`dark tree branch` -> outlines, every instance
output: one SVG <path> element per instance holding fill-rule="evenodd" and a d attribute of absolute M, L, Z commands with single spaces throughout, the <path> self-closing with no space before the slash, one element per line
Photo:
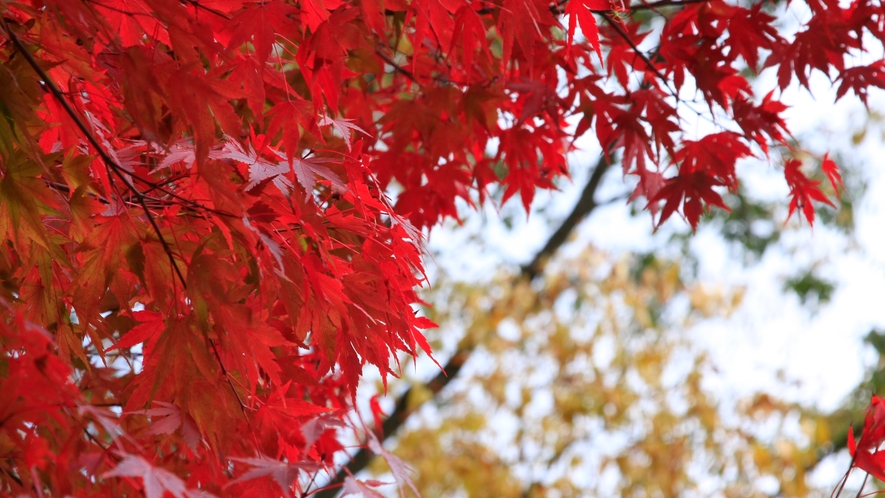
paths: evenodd
<path fill-rule="evenodd" d="M 603 177 L 612 164 L 603 154 L 594 170 L 578 201 L 572 211 L 548 240 L 545 245 L 528 264 L 522 266 L 516 280 L 533 279 L 542 272 L 547 262 L 566 241 L 577 225 L 601 204 L 594 199 Z M 460 342 L 454 354 L 443 367 L 442 371 L 424 385 L 423 390 L 430 392 L 434 397 L 455 379 L 478 345 L 477 341 L 465 336 Z M 335 498 L 347 475 L 354 475 L 365 468 L 373 457 L 367 447 L 363 447 L 353 456 L 347 464 L 341 467 L 329 485 L 312 495 L 317 498 Z M 381 432 L 375 431 L 380 443 L 395 434 L 413 412 L 418 408 L 409 402 L 414 388 L 410 388 L 397 399 L 393 413 L 382 423 Z"/>
<path fill-rule="evenodd" d="M 644 2 L 628 6 L 625 11 L 632 12 L 647 10 L 655 10 L 662 7 L 679 7 L 679 6 L 711 2 L 712 0 L 660 0 L 656 2 Z M 570 0 L 557 0 L 552 3 L 549 8 L 550 12 L 556 15 L 564 15 L 564 5 Z M 476 13 L 480 15 L 491 14 L 501 7 L 486 7 L 477 10 Z M 385 9 L 385 16 L 395 16 L 404 12 Z M 591 12 L 598 14 L 606 14 L 615 11 L 613 8 L 606 10 L 591 10 Z"/>
<path fill-rule="evenodd" d="M 655 2 L 644 2 L 641 4 L 632 5 L 627 9 L 632 12 L 644 10 L 654 10 L 663 7 L 676 7 L 693 4 L 703 3 L 707 3 L 713 0 L 662 0 Z"/>
<path fill-rule="evenodd" d="M 611 165 L 610 161 L 606 161 L 604 154 L 598 162 L 579 199 L 573 210 L 549 239 L 545 245 L 530 262 L 521 268 L 521 274 L 530 280 L 535 278 L 543 269 L 546 263 L 565 242 L 576 226 L 591 212 L 599 205 L 595 198 L 595 194 L 604 175 Z"/>
<path fill-rule="evenodd" d="M 391 57 L 382 52 L 380 44 L 376 49 L 376 54 L 380 57 L 387 63 L 391 65 L 395 72 L 397 72 L 401 74 L 414 83 L 420 87 L 424 87 L 415 77 L 412 72 L 396 63 Z"/>

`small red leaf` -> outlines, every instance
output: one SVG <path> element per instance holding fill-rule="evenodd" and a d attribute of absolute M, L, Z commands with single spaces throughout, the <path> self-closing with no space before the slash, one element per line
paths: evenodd
<path fill-rule="evenodd" d="M 292 464 L 268 458 L 264 456 L 260 456 L 256 458 L 231 458 L 231 460 L 248 464 L 254 467 L 236 479 L 229 482 L 227 486 L 237 483 L 270 475 L 283 491 L 289 490 L 301 471 L 311 472 L 315 472 L 323 469 L 323 465 L 312 462 L 299 462 Z"/>
<path fill-rule="evenodd" d="M 604 65 L 600 46 L 598 25 L 593 11 L 604 11 L 611 10 L 612 6 L 610 1 L 606 0 L 578 0 L 568 2 L 566 6 L 565 13 L 569 16 L 568 37 L 568 45 L 571 46 L 576 27 L 576 23 L 580 23 L 581 30 L 590 45 L 599 57 L 600 63 Z"/>
<path fill-rule="evenodd" d="M 788 220 L 797 209 L 801 209 L 803 214 L 808 222 L 812 225 L 815 217 L 813 201 L 819 201 L 835 207 L 833 203 L 822 193 L 819 186 L 820 182 L 808 179 L 800 169 L 802 162 L 796 159 L 791 159 L 786 162 L 784 176 L 790 188 L 791 201 L 789 207 Z"/>
<path fill-rule="evenodd" d="M 822 170 L 827 176 L 838 198 L 841 199 L 841 192 L 844 186 L 841 174 L 838 165 L 825 154 L 822 163 Z"/>
<path fill-rule="evenodd" d="M 116 477 L 136 477 L 142 479 L 144 484 L 144 494 L 146 498 L 162 498 L 168 493 L 176 497 L 188 497 L 207 496 L 203 491 L 198 492 L 189 490 L 183 480 L 169 471 L 154 466 L 140 456 L 125 454 L 122 461 L 113 469 L 103 474 L 101 478 Z"/>
<path fill-rule="evenodd" d="M 390 468 L 393 475 L 398 485 L 408 485 L 418 497 L 420 494 L 409 475 L 412 469 L 400 459 L 383 448 L 378 440 L 373 434 L 369 434 L 369 440 L 368 438 L 369 447 L 374 453 L 384 458 Z"/>
<path fill-rule="evenodd" d="M 704 204 L 717 206 L 725 210 L 730 211 L 720 195 L 713 190 L 713 186 L 722 186 L 721 182 L 715 180 L 707 172 L 697 171 L 686 174 L 681 174 L 667 180 L 665 184 L 650 202 L 665 201 L 657 226 L 660 227 L 681 205 L 683 214 L 694 231 L 696 229 L 700 218 L 704 210 Z"/>
<path fill-rule="evenodd" d="M 365 498 L 384 498 L 384 495 L 370 488 L 392 484 L 374 480 L 356 480 L 351 475 L 344 479 L 343 492 L 340 496 L 342 498 L 346 496 L 353 495 L 363 496 Z"/>

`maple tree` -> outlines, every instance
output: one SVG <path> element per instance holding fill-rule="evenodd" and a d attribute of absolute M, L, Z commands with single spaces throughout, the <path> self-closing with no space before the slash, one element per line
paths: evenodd
<path fill-rule="evenodd" d="M 366 364 L 386 378 L 399 372 L 396 352 L 430 351 L 422 332 L 435 324 L 415 311 L 423 277 L 421 237 L 442 219 L 458 216 L 458 203 L 481 205 L 496 184 L 529 208 L 536 190 L 554 188 L 554 180 L 569 174 L 566 156 L 591 129 L 608 159 L 619 155 L 623 174 L 635 181 L 634 195 L 660 224 L 679 211 L 694 229 L 708 206 L 726 207 L 721 193 L 738 189 L 737 161 L 754 155 L 782 165 L 793 210 L 814 222 L 813 202 L 829 203 L 841 184 L 837 165 L 826 156 L 819 158 L 828 186 L 807 175 L 773 90 L 758 99 L 747 74 L 766 68 L 776 71 L 780 91 L 820 71 L 865 102 L 869 87 L 885 87 L 881 63 L 851 65 L 872 40 L 885 40 L 885 16 L 876 0 L 808 0 L 809 15 L 794 34 L 779 31 L 774 4 L 737 5 L 719 0 L 625 4 L 608 0 L 541 1 L 385 0 L 270 0 L 3 0 L 0 27 L 0 175 L 0 269 L 3 315 L 0 328 L 0 473 L 3 492 L 45 495 L 171 495 L 313 493 L 318 474 L 334 468 L 356 389 Z M 683 128 L 685 113 L 707 117 L 716 129 L 700 137 Z M 567 235 L 559 234 L 523 273 L 532 278 Z M 367 444 L 387 458 L 399 480 L 408 484 L 402 463 L 370 437 Z M 344 491 L 370 493 L 372 483 L 342 476 Z M 609 160 L 592 172 L 588 207 Z M 666 20 L 661 29 L 649 25 L 650 16 Z"/>

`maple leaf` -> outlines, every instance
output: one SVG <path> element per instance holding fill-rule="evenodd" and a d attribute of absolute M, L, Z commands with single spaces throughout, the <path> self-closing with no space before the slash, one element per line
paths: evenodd
<path fill-rule="evenodd" d="M 330 158 L 311 155 L 299 158 L 294 156 L 291 160 L 291 167 L 298 181 L 303 187 L 306 193 L 310 194 L 316 186 L 317 180 L 317 175 L 324 177 L 332 184 L 338 194 L 347 191 L 347 185 L 342 181 L 338 175 L 333 172 L 323 164 L 340 164 L 340 161 Z M 282 165 L 289 161 L 288 157 L 285 153 L 274 151 L 284 160 L 278 165 Z"/>
<path fill-rule="evenodd" d="M 292 464 L 275 460 L 261 455 L 256 458 L 238 458 L 232 457 L 231 460 L 248 464 L 253 468 L 236 479 L 229 482 L 226 487 L 236 483 L 267 476 L 271 476 L 283 491 L 290 489 L 295 481 L 299 476 L 300 472 L 314 472 L 324 469 L 323 465 L 313 462 L 299 462 Z"/>
<path fill-rule="evenodd" d="M 370 488 L 374 487 L 385 486 L 391 484 L 376 480 L 358 480 L 349 475 L 345 480 L 342 488 L 343 492 L 340 496 L 343 497 L 351 495 L 358 495 L 367 498 L 384 498 L 384 495 Z"/>
<path fill-rule="evenodd" d="M 702 171 L 696 171 L 686 174 L 680 174 L 675 177 L 666 180 L 664 185 L 650 202 L 665 201 L 657 224 L 659 228 L 681 205 L 683 215 L 695 231 L 704 209 L 704 204 L 717 206 L 725 210 L 730 211 L 720 195 L 712 188 L 716 186 L 724 186 L 722 182 L 711 177 L 709 173 Z"/>
<path fill-rule="evenodd" d="M 580 24 L 581 30 L 586 39 L 598 56 L 600 63 L 604 63 L 600 45 L 598 25 L 593 11 L 604 11 L 613 9 L 611 0 L 578 0 L 576 1 L 570 1 L 566 4 L 565 13 L 569 16 L 568 29 L 568 46 L 572 45 L 575 31 L 578 21 Z"/>
<path fill-rule="evenodd" d="M 157 166 L 150 171 L 150 174 L 154 174 L 175 164 L 182 163 L 189 169 L 196 163 L 196 151 L 193 145 L 189 140 L 181 139 L 171 146 Z"/>
<path fill-rule="evenodd" d="M 852 467 L 856 466 L 881 480 L 885 481 L 885 452 L 880 452 L 879 448 L 885 441 L 885 399 L 873 395 L 865 416 L 864 427 L 859 441 L 855 441 L 853 430 L 849 429 L 847 446 L 852 457 Z"/>
<path fill-rule="evenodd" d="M 721 132 L 708 135 L 697 141 L 683 140 L 683 146 L 674 156 L 674 160 L 679 163 L 679 173 L 703 172 L 707 173 L 722 185 L 732 189 L 737 188 L 736 164 L 739 159 L 751 156 L 750 148 L 743 142 L 738 134 L 731 132 Z"/>
<path fill-rule="evenodd" d="M 323 414 L 308 421 L 301 426 L 301 432 L 305 439 L 305 451 L 309 450 L 320 437 L 328 430 L 336 428 L 347 428 L 346 424 L 340 420 L 336 414 Z"/>
<path fill-rule="evenodd" d="M 844 188 L 842 177 L 838 165 L 830 158 L 828 153 L 824 155 L 821 167 L 823 172 L 825 173 L 833 188 L 838 199 L 841 199 L 841 192 Z"/>
<path fill-rule="evenodd" d="M 128 331 L 123 337 L 110 347 L 105 350 L 106 353 L 117 349 L 130 348 L 138 344 L 145 342 L 149 342 L 148 350 L 152 347 L 149 345 L 155 343 L 160 333 L 164 330 L 165 326 L 164 319 L 161 314 L 149 311 L 138 311 L 133 313 L 134 317 L 140 321 L 140 323 Z"/>
<path fill-rule="evenodd" d="M 755 104 L 744 98 L 736 98 L 733 103 L 733 113 L 734 119 L 748 137 L 755 141 L 767 155 L 768 151 L 768 138 L 782 143 L 786 143 L 785 135 L 789 136 L 789 131 L 784 119 L 781 115 L 788 107 L 781 102 L 773 99 L 773 91 L 767 94 L 759 105 Z"/>
<path fill-rule="evenodd" d="M 404 485 L 408 485 L 417 496 L 421 496 L 409 475 L 412 469 L 397 457 L 383 448 L 374 434 L 369 433 L 368 438 L 369 448 L 376 454 L 381 456 L 387 463 L 397 483 L 401 487 L 400 492 L 401 496 L 405 497 L 405 493 L 402 487 Z"/>
<path fill-rule="evenodd" d="M 312 32 L 316 32 L 321 24 L 330 18 L 330 13 L 341 5 L 341 0 L 306 0 L 302 5 L 301 13 L 305 20 L 305 24 Z"/>
<path fill-rule="evenodd" d="M 758 56 L 760 49 L 769 50 L 777 43 L 782 41 L 776 28 L 772 25 L 773 17 L 762 11 L 764 4 L 759 3 L 748 9 L 733 6 L 734 12 L 728 18 L 728 29 L 732 36 L 728 36 L 728 42 L 737 54 L 743 57 L 752 70 L 756 70 L 758 66 Z"/>
<path fill-rule="evenodd" d="M 681 206 L 684 217 L 695 231 L 706 205 L 713 205 L 729 211 L 722 198 L 713 188 L 719 186 L 733 190 L 737 188 L 737 181 L 735 167 L 737 160 L 750 155 L 750 150 L 740 139 L 738 134 L 731 132 L 722 132 L 705 136 L 699 141 L 683 141 L 683 147 L 675 153 L 674 159 L 679 165 L 679 173 L 674 177 L 667 179 L 655 196 L 650 199 L 650 204 L 663 200 L 665 201 L 657 224 L 658 228 Z"/>
<path fill-rule="evenodd" d="M 249 182 L 244 189 L 247 191 L 251 190 L 267 179 L 271 180 L 281 193 L 288 196 L 294 187 L 292 183 L 285 175 L 290 169 L 286 162 L 279 162 L 275 163 L 261 157 L 251 146 L 244 147 L 232 138 L 228 137 L 221 152 L 212 155 L 212 157 L 235 160 L 249 166 Z"/>
<path fill-rule="evenodd" d="M 118 477 L 136 477 L 143 480 L 145 498 L 163 498 L 166 493 L 170 493 L 177 498 L 204 497 L 211 495 L 203 491 L 196 491 L 188 489 L 184 481 L 176 475 L 164 469 L 156 467 L 138 455 L 124 454 L 115 468 L 103 474 L 101 478 Z"/>
<path fill-rule="evenodd" d="M 374 423 L 375 431 L 383 436 L 383 420 L 387 415 L 383 410 L 380 405 L 378 401 L 378 395 L 375 395 L 370 398 L 370 407 Z"/>
<path fill-rule="evenodd" d="M 789 206 L 788 220 L 797 209 L 801 209 L 808 223 L 813 226 L 815 215 L 813 201 L 819 201 L 835 207 L 833 203 L 822 193 L 819 187 L 820 182 L 809 179 L 801 170 L 802 162 L 796 159 L 789 159 L 785 164 L 784 176 L 790 189 L 790 194 L 791 200 Z"/>
<path fill-rule="evenodd" d="M 258 237 L 276 261 L 278 268 L 278 272 L 284 272 L 283 255 L 282 247 L 268 235 L 258 228 L 253 225 L 248 217 L 244 217 L 242 220 L 244 226 L 258 236 Z"/>
<path fill-rule="evenodd" d="M 278 103 L 266 114 L 271 118 L 266 132 L 269 137 L 275 137 L 282 130 L 282 149 L 290 156 L 295 156 L 298 150 L 298 142 L 300 138 L 299 124 L 305 128 L 309 128 L 309 118 L 313 119 L 313 108 L 310 102 L 299 99 L 294 99 Z"/>
<path fill-rule="evenodd" d="M 189 415 L 185 413 L 177 406 L 171 403 L 157 401 L 153 402 L 161 407 L 126 413 L 137 413 L 152 417 L 153 422 L 150 428 L 145 434 L 147 435 L 170 434 L 180 428 L 186 444 L 195 452 L 201 438 L 193 420 Z"/>
<path fill-rule="evenodd" d="M 91 405 L 80 403 L 77 405 L 78 413 L 82 415 L 88 415 L 104 429 L 105 434 L 116 442 L 116 439 L 121 436 L 130 443 L 137 444 L 135 440 L 126 433 L 121 430 L 119 418 L 111 412 L 105 409 Z"/>
<path fill-rule="evenodd" d="M 469 74 L 474 71 L 473 62 L 474 48 L 478 42 L 481 52 L 485 56 L 487 60 L 491 60 L 492 58 L 486 37 L 486 30 L 481 18 L 471 6 L 464 4 L 457 12 L 455 16 L 451 47 L 449 49 L 449 53 L 454 52 L 457 46 L 461 46 L 463 53 L 463 67 Z"/>
<path fill-rule="evenodd" d="M 254 44 L 257 61 L 262 64 L 266 62 L 271 53 L 272 47 L 276 40 L 276 32 L 286 33 L 294 31 L 297 27 L 297 23 L 293 22 L 291 16 L 298 12 L 294 6 L 278 2 L 267 2 L 249 5 L 230 20 L 227 31 L 230 37 L 229 43 L 233 46 L 239 46 L 250 39 Z"/>
<path fill-rule="evenodd" d="M 885 89 L 885 60 L 880 60 L 865 66 L 858 66 L 846 69 L 840 76 L 841 82 L 836 95 L 836 100 L 841 99 L 850 88 L 856 96 L 868 107 L 868 89 L 870 86 Z"/>
<path fill-rule="evenodd" d="M 351 151 L 352 147 L 351 138 L 351 132 L 360 132 L 370 137 L 370 134 L 358 126 L 352 123 L 353 119 L 334 119 L 327 116 L 322 116 L 318 122 L 318 126 L 330 126 L 339 133 L 340 133 L 344 140 L 348 151 Z"/>
<path fill-rule="evenodd" d="M 170 76 L 169 86 L 171 103 L 182 109 L 183 115 L 193 131 L 196 155 L 196 160 L 199 164 L 208 157 L 210 148 L 215 144 L 216 134 L 216 121 L 224 133 L 239 133 L 241 124 L 230 103 L 230 99 L 239 97 L 239 89 L 230 83 L 217 77 L 217 74 L 204 74 L 203 70 L 190 65 L 180 69 Z"/>
<path fill-rule="evenodd" d="M 95 5 L 96 9 L 102 14 L 109 24 L 118 35 L 124 46 L 140 45 L 144 40 L 146 33 L 152 37 L 157 37 L 164 43 L 169 44 L 169 36 L 164 26 L 151 16 L 151 11 L 143 0 L 107 0 Z"/>

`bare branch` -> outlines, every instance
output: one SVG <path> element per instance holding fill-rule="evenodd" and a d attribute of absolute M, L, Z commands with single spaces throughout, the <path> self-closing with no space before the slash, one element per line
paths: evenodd
<path fill-rule="evenodd" d="M 635 12 L 635 11 L 648 10 L 655 10 L 662 7 L 677 7 L 686 5 L 710 2 L 712 0 L 683 0 L 679 1 L 675 0 L 661 0 L 656 2 L 644 2 L 641 4 L 631 5 L 628 10 Z"/>

